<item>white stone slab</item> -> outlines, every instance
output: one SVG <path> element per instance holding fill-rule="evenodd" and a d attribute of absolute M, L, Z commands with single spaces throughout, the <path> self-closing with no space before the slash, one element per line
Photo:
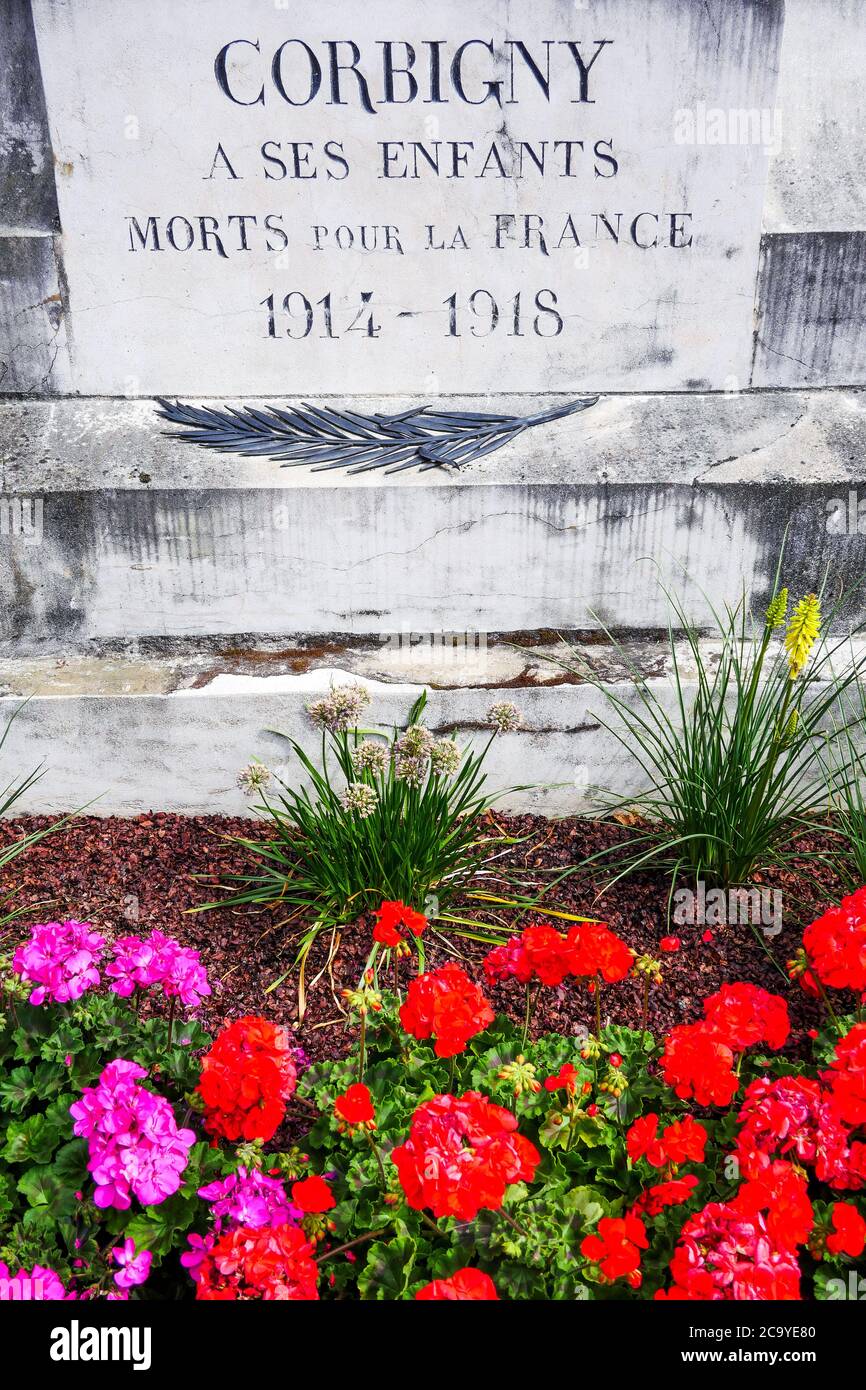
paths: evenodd
<path fill-rule="evenodd" d="M 866 26 L 861 0 L 786 0 L 779 82 L 776 103 L 779 138 L 772 150 L 764 222 L 766 232 L 811 232 L 856 231 L 866 227 L 866 182 L 863 175 L 862 137 L 866 119 Z"/>
<path fill-rule="evenodd" d="M 496 388 L 502 391 L 731 388 L 748 380 L 754 289 L 768 151 L 737 115 L 772 111 L 782 13 L 781 1 L 624 0 L 440 3 L 435 9 L 402 0 L 322 0 L 307 6 L 225 0 L 33 0 L 55 159 L 74 345 L 74 388 L 83 394 L 221 394 L 404 391 L 422 396 Z M 384 57 L 405 68 L 408 43 L 416 52 L 413 73 L 395 71 L 389 102 Z M 274 296 L 274 336 L 269 336 L 268 297 Z M 214 67 L 226 52 L 223 91 Z M 440 165 L 435 174 L 417 143 Z"/>

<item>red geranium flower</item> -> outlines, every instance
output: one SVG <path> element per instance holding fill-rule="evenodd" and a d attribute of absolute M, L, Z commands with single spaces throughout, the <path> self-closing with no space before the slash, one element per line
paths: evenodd
<path fill-rule="evenodd" d="M 640 1251 L 647 1249 L 649 1244 L 643 1222 L 629 1211 L 623 1218 L 602 1217 L 598 1223 L 597 1232 L 585 1237 L 581 1244 L 581 1253 L 593 1263 L 598 1265 L 603 1279 L 612 1281 L 626 1276 L 634 1288 L 640 1285 Z"/>
<path fill-rule="evenodd" d="M 681 947 L 682 943 L 680 937 L 673 935 L 667 935 L 660 939 L 659 946 L 662 951 L 670 953 L 678 951 Z"/>
<path fill-rule="evenodd" d="M 439 969 L 419 976 L 410 983 L 406 999 L 399 1011 L 400 1021 L 407 1033 L 420 1040 L 434 1037 L 436 1056 L 450 1057 L 462 1051 L 470 1038 L 485 1030 L 494 1020 L 495 1014 L 478 986 L 472 982 L 461 968 L 452 962 Z"/>
<path fill-rule="evenodd" d="M 632 1210 L 635 1214 L 648 1217 L 654 1217 L 667 1207 L 684 1203 L 691 1199 L 698 1184 L 698 1178 L 692 1174 L 652 1186 L 644 1191 L 633 1205 Z"/>
<path fill-rule="evenodd" d="M 356 1083 L 349 1086 L 345 1092 L 335 1098 L 334 1108 L 337 1118 L 349 1126 L 363 1125 L 369 1128 L 375 1128 L 375 1112 L 369 1088 L 362 1083 Z"/>
<path fill-rule="evenodd" d="M 513 936 L 506 943 L 491 950 L 484 959 L 483 967 L 488 983 L 493 984 L 513 978 L 524 984 L 531 980 L 533 972 L 532 964 L 523 948 L 521 937 Z"/>
<path fill-rule="evenodd" d="M 707 1020 L 730 1047 L 737 1053 L 756 1043 L 765 1043 L 773 1049 L 782 1048 L 790 1032 L 787 1004 L 783 999 L 749 983 L 724 984 L 718 992 L 704 1000 L 704 1010 Z"/>
<path fill-rule="evenodd" d="M 814 1213 L 808 1197 L 806 1179 L 788 1163 L 777 1161 L 762 1170 L 761 1175 L 742 1184 L 731 1205 L 748 1217 L 764 1212 L 768 1234 L 779 1247 L 793 1250 L 808 1239 L 814 1223 Z"/>
<path fill-rule="evenodd" d="M 738 1119 L 740 1128 L 735 1153 L 745 1177 L 755 1177 L 778 1156 L 814 1166 L 817 1178 L 836 1188 L 859 1185 L 859 1181 L 852 1178 L 848 1136 L 830 1093 L 823 1090 L 817 1081 L 804 1077 L 786 1076 L 775 1079 L 761 1077 L 752 1082 L 747 1089 Z"/>
<path fill-rule="evenodd" d="M 715 1029 L 705 1021 L 695 1024 L 675 1026 L 666 1037 L 661 1065 L 665 1082 L 672 1087 L 681 1099 L 694 1099 L 701 1105 L 729 1105 L 738 1088 L 739 1081 L 734 1071 L 734 1053 L 730 1046 L 720 1039 Z"/>
<path fill-rule="evenodd" d="M 457 1271 L 449 1278 L 431 1281 L 415 1294 L 415 1299 L 419 1301 L 485 1301 L 498 1300 L 498 1295 L 492 1279 L 485 1273 L 469 1267 Z"/>
<path fill-rule="evenodd" d="M 859 993 L 866 991 L 866 885 L 851 895 L 844 898 L 838 907 L 831 908 L 809 926 L 804 932 L 803 943 L 809 966 L 824 986 L 840 989 L 849 989 Z"/>
<path fill-rule="evenodd" d="M 654 1168 L 663 1168 L 664 1163 L 702 1162 L 706 1143 L 706 1130 L 688 1114 L 684 1119 L 676 1120 L 659 1134 L 659 1115 L 644 1115 L 632 1125 L 626 1136 L 626 1147 L 632 1163 L 643 1157 Z"/>
<path fill-rule="evenodd" d="M 578 1073 L 575 1067 L 570 1063 L 563 1063 L 558 1073 L 545 1079 L 544 1086 L 547 1091 L 554 1092 L 559 1089 L 566 1089 L 569 1095 L 573 1095 L 576 1088 Z"/>
<path fill-rule="evenodd" d="M 527 958 L 535 977 L 544 985 L 554 987 L 560 985 L 569 972 L 569 956 L 566 937 L 549 924 L 542 923 L 526 927 L 521 938 L 521 947 Z"/>
<path fill-rule="evenodd" d="M 333 1208 L 336 1204 L 328 1183 L 321 1176 L 313 1175 L 307 1178 L 294 1183 L 291 1190 L 293 1203 L 305 1213 L 322 1213 Z"/>
<path fill-rule="evenodd" d="M 824 1073 L 823 1080 L 830 1085 L 833 1099 L 841 1116 L 849 1125 L 856 1126 L 866 1123 L 866 1023 L 860 1023 L 853 1026 L 845 1036 L 837 1043 L 830 1071 Z"/>
<path fill-rule="evenodd" d="M 606 926 L 600 923 L 582 923 L 571 928 L 568 934 L 568 943 L 571 959 L 571 973 L 584 978 L 600 976 L 604 980 L 610 983 L 622 980 L 631 972 L 635 953 Z"/>
<path fill-rule="evenodd" d="M 721 1300 L 798 1300 L 800 1296 L 800 1270 L 795 1252 L 790 1248 L 777 1245 L 770 1236 L 763 1215 L 747 1216 L 731 1204 L 710 1203 L 684 1223 L 670 1267 L 675 1281 L 669 1291 L 658 1290 L 655 1299 L 712 1301 Z"/>
<path fill-rule="evenodd" d="M 832 1254 L 845 1254 L 857 1259 L 863 1252 L 866 1241 L 866 1223 L 856 1207 L 849 1203 L 835 1202 L 830 1212 L 833 1232 L 826 1237 L 826 1247 Z"/>
<path fill-rule="evenodd" d="M 286 1224 L 280 1226 L 256 1228 L 241 1226 L 223 1234 L 206 1252 L 197 1272 L 196 1298 L 200 1300 L 250 1300 L 309 1301 L 318 1299 L 317 1283 L 318 1269 L 312 1257 L 312 1248 L 299 1228 Z"/>
<path fill-rule="evenodd" d="M 514 977 L 521 983 L 528 983 L 533 977 L 546 986 L 553 987 L 560 985 L 572 968 L 567 938 L 548 923 L 539 923 L 528 926 L 519 937 L 513 937 L 504 945 L 493 949 L 484 960 L 485 974 L 490 984 Z"/>
<path fill-rule="evenodd" d="M 376 923 L 373 933 L 373 940 L 389 948 L 396 948 L 399 954 L 406 954 L 409 950 L 406 939 L 399 929 L 402 925 L 416 938 L 420 937 L 427 924 L 427 919 L 425 915 L 412 909 L 400 901 L 383 901 L 375 915 Z"/>
<path fill-rule="evenodd" d="M 671 1123 L 658 1136 L 659 1115 L 649 1114 L 634 1122 L 626 1136 L 627 1151 L 633 1163 L 643 1156 L 651 1166 L 662 1167 L 666 1163 L 678 1164 L 688 1161 L 703 1162 L 707 1131 L 702 1125 L 689 1116 Z"/>
<path fill-rule="evenodd" d="M 674 1121 L 663 1130 L 661 1141 L 667 1158 L 673 1165 L 689 1161 L 700 1163 L 704 1161 L 707 1132 L 704 1126 L 690 1116 Z"/>
<path fill-rule="evenodd" d="M 429 1208 L 437 1218 L 452 1215 L 463 1221 L 472 1220 L 482 1208 L 499 1210 L 508 1186 L 518 1181 L 531 1181 L 541 1156 L 529 1140 L 518 1134 L 516 1116 L 472 1090 L 462 1096 L 438 1095 L 420 1105 L 413 1115 L 408 1139 L 391 1152 L 408 1202 L 413 1209 Z"/>
<path fill-rule="evenodd" d="M 658 1114 L 650 1113 L 636 1120 L 626 1134 L 626 1146 L 628 1155 L 632 1162 L 636 1162 L 644 1157 L 651 1166 L 660 1167 L 665 1164 L 665 1151 L 657 1136 L 659 1121 Z"/>
<path fill-rule="evenodd" d="M 205 1109 L 204 1125 L 208 1132 L 232 1140 L 270 1139 L 284 1119 L 286 1101 L 296 1088 L 296 1069 L 287 1031 L 258 1016 L 246 1016 L 233 1023 L 220 1033 L 203 1059 L 198 1087 Z"/>

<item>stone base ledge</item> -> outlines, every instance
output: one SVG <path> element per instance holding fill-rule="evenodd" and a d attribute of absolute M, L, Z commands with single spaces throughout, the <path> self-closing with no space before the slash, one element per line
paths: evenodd
<path fill-rule="evenodd" d="M 177 429 L 159 417 L 153 399 L 86 398 L 0 400 L 0 492 L 32 494 L 114 489 L 129 491 L 262 488 L 304 490 L 464 488 L 482 484 L 670 484 L 864 481 L 866 474 L 866 387 L 807 390 L 735 390 L 725 393 L 611 394 L 586 411 L 531 429 L 493 453 L 460 469 L 408 470 L 392 476 L 378 471 L 348 477 L 342 470 L 321 472 L 204 448 L 183 441 Z M 572 399 L 566 394 L 519 395 L 443 396 L 429 402 L 438 409 L 529 416 Z M 315 397 L 328 407 L 395 414 L 425 402 L 409 396 L 366 398 Z M 294 399 L 192 400 L 197 405 L 297 405 Z"/>
<path fill-rule="evenodd" d="M 0 672 L 0 726 L 18 710 L 3 756 L 1 783 L 44 762 L 46 771 L 15 810 L 37 813 L 69 812 L 87 805 L 92 813 L 128 815 L 154 809 L 200 814 L 245 814 L 248 802 L 236 783 L 238 771 L 255 757 L 288 779 L 297 779 L 298 766 L 274 728 L 294 736 L 315 760 L 321 744 L 305 707 L 333 684 L 358 679 L 370 688 L 369 724 L 386 728 L 404 723 L 411 705 L 425 687 L 428 691 L 426 722 L 434 732 L 479 744 L 487 737 L 486 712 L 495 700 L 512 700 L 524 714 L 524 728 L 495 740 L 489 756 L 489 786 L 505 791 L 497 804 L 509 811 L 532 811 L 555 816 L 588 812 L 597 803 L 594 788 L 603 787 L 622 797 L 633 795 L 644 782 L 639 769 L 600 721 L 610 719 L 610 709 L 597 688 L 549 663 L 552 643 L 521 650 L 504 644 L 469 656 L 446 676 L 431 670 L 431 654 L 409 653 L 402 659 L 365 646 L 311 657 L 301 667 L 272 656 L 252 674 L 252 652 L 233 664 L 203 653 L 199 664 L 192 659 L 77 658 L 52 666 L 47 660 L 5 664 Z M 664 643 L 629 643 L 626 654 L 675 720 L 676 694 L 668 677 L 669 655 Z M 577 649 L 599 679 L 626 699 L 637 699 L 624 659 L 613 650 L 591 643 Z M 681 667 L 686 699 L 695 682 L 687 661 Z M 717 648 L 707 641 L 701 659 L 712 664 Z"/>

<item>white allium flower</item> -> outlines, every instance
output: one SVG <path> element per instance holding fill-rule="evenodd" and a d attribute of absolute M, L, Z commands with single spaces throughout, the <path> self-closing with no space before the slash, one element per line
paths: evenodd
<path fill-rule="evenodd" d="M 436 741 L 431 750 L 431 765 L 433 773 L 440 776 L 449 777 L 453 776 L 459 768 L 462 756 L 460 748 L 454 739 L 444 738 Z"/>
<path fill-rule="evenodd" d="M 395 753 L 398 758 L 429 759 L 434 742 L 433 736 L 425 726 L 420 724 L 408 726 L 395 743 Z"/>
<path fill-rule="evenodd" d="M 388 753 L 384 744 L 370 739 L 364 739 L 351 753 L 351 760 L 356 773 L 360 774 L 369 770 L 378 776 L 385 771 L 388 759 Z"/>
<path fill-rule="evenodd" d="M 350 727 L 356 725 L 363 710 L 370 704 L 371 696 L 366 688 L 358 684 L 346 684 L 332 687 L 328 695 L 308 705 L 307 712 L 315 723 L 333 733 L 343 732 Z"/>
<path fill-rule="evenodd" d="M 242 769 L 237 776 L 237 785 L 249 795 L 258 794 L 269 782 L 272 774 L 266 766 L 258 762 L 253 761 Z"/>
<path fill-rule="evenodd" d="M 487 721 L 500 733 L 512 732 L 520 728 L 523 723 L 523 715 L 511 701 L 501 701 L 492 705 L 487 712 Z"/>
<path fill-rule="evenodd" d="M 350 783 L 343 794 L 342 803 L 345 808 L 362 819 L 372 815 L 378 807 L 378 798 L 375 789 L 363 783 Z"/>
<path fill-rule="evenodd" d="M 395 775 L 397 779 L 415 787 L 422 787 L 427 777 L 430 765 L 429 756 L 397 756 L 395 760 Z"/>

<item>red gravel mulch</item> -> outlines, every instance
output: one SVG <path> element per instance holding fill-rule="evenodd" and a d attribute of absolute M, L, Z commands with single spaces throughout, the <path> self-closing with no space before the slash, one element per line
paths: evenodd
<path fill-rule="evenodd" d="M 6 945 L 26 935 L 29 922 L 73 918 L 91 923 L 111 936 L 157 928 L 200 950 L 215 992 L 198 1013 L 203 1025 L 212 1030 L 243 1013 L 262 1012 L 292 1028 L 311 1060 L 341 1055 L 353 1040 L 343 1014 L 339 991 L 357 982 L 369 950 L 372 921 L 363 918 L 341 929 L 335 956 L 326 970 L 331 933 L 322 934 L 311 955 L 307 972 L 309 994 L 305 1016 L 299 1023 L 296 973 L 269 993 L 266 988 L 290 969 L 297 949 L 296 930 L 279 925 L 284 913 L 237 909 L 192 913 L 188 910 L 216 896 L 207 883 L 224 874 L 242 872 L 249 865 L 244 851 L 226 837 L 267 838 L 267 824 L 250 820 L 154 813 L 133 818 L 78 817 L 14 860 L 0 877 L 0 892 L 15 886 L 32 909 L 8 933 Z M 802 872 L 775 874 L 766 881 L 784 889 L 785 922 L 780 936 L 757 940 L 749 926 L 713 927 L 711 941 L 703 941 L 704 926 L 674 927 L 684 945 L 677 954 L 664 956 L 664 981 L 650 991 L 649 1026 L 658 1036 L 674 1024 L 701 1017 L 701 1000 L 726 981 L 747 980 L 788 997 L 794 1050 L 804 1047 L 806 1030 L 819 1022 L 820 1009 L 798 988 L 788 986 L 783 967 L 800 942 L 802 928 L 843 891 L 828 870 L 803 862 Z M 669 884 L 661 873 L 632 877 L 601 894 L 606 874 L 575 874 L 558 885 L 549 906 L 604 920 L 638 952 L 659 956 L 658 939 L 671 929 L 666 920 Z M 520 873 L 524 885 L 544 886 L 555 871 L 577 864 L 604 847 L 629 838 L 630 830 L 608 821 L 495 816 L 490 824 L 522 839 L 503 862 Z M 570 986 L 540 992 L 532 1030 L 575 1033 L 594 1023 L 594 1006 L 587 993 Z M 605 1021 L 641 1026 L 643 982 L 631 980 L 603 990 L 602 1008 Z M 429 967 L 443 963 L 450 953 L 463 957 L 477 973 L 487 947 L 430 930 L 425 937 Z M 522 987 L 511 984 L 487 990 L 494 1007 L 522 1020 L 524 1000 Z M 48 818 L 25 817 L 0 821 L 0 846 L 51 822 Z M 466 900 L 449 908 L 456 915 L 512 924 L 514 913 L 500 908 L 498 919 Z"/>

